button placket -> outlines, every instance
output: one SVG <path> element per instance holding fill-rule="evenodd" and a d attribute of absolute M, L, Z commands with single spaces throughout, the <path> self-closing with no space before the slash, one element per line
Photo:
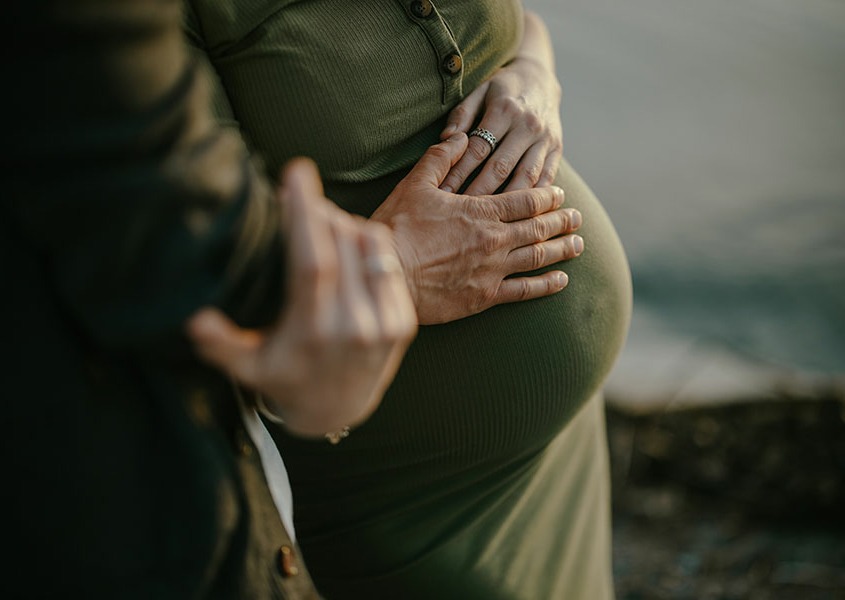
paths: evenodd
<path fill-rule="evenodd" d="M 431 16 L 434 11 L 432 3 L 428 0 L 413 0 L 410 5 L 410 9 L 414 16 L 421 18 L 427 18 Z"/>
<path fill-rule="evenodd" d="M 463 67 L 463 58 L 459 48 L 448 26 L 438 11 L 436 5 L 430 0 L 397 0 L 413 22 L 423 30 L 432 47 L 442 83 L 442 103 L 447 104 L 454 104 L 462 98 Z"/>

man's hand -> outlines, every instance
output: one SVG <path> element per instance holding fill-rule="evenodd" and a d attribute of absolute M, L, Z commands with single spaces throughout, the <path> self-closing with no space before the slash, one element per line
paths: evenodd
<path fill-rule="evenodd" d="M 398 252 L 421 324 L 443 323 L 471 315 L 498 304 L 542 297 L 561 291 L 568 284 L 568 276 L 557 269 L 537 276 L 506 278 L 511 275 L 536 269 L 575 257 L 583 251 L 583 239 L 571 233 L 581 225 L 581 214 L 575 209 L 559 209 L 563 203 L 563 191 L 555 187 L 527 189 L 491 196 L 471 196 L 451 194 L 439 189 L 441 183 L 466 150 L 468 140 L 464 134 L 457 134 L 446 141 L 431 147 L 370 218 L 387 224 L 393 231 Z"/>
<path fill-rule="evenodd" d="M 325 199 L 317 171 L 312 162 L 298 159 L 287 166 L 280 193 L 290 216 L 290 296 L 276 323 L 264 331 L 241 329 L 217 309 L 205 308 L 192 317 L 187 328 L 199 354 L 208 362 L 233 376 L 238 382 L 264 395 L 267 407 L 284 420 L 287 429 L 302 436 L 320 436 L 362 422 L 376 409 L 416 331 L 416 316 L 388 228 L 345 213 Z"/>

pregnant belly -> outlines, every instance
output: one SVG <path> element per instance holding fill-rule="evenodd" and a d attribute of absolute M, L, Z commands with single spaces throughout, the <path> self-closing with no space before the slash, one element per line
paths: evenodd
<path fill-rule="evenodd" d="M 497 306 L 478 315 L 443 325 L 422 327 L 379 411 L 365 427 L 369 431 L 398 432 L 418 450 L 426 449 L 438 457 L 451 451 L 467 460 L 489 460 L 494 456 L 519 454 L 536 449 L 553 438 L 590 396 L 600 388 L 624 340 L 630 314 L 631 292 L 627 263 L 613 226 L 596 198 L 568 165 L 564 164 L 557 182 L 566 192 L 566 206 L 579 208 L 585 218 L 581 232 L 587 245 L 582 257 L 557 265 L 570 275 L 570 285 L 558 295 L 531 301 Z"/>
<path fill-rule="evenodd" d="M 566 163 L 556 181 L 566 191 L 566 205 L 578 208 L 584 216 L 585 253 L 560 265 L 570 276 L 570 285 L 560 293 L 543 299 L 498 306 L 472 317 L 442 325 L 422 327 L 377 412 L 338 445 L 293 438 L 280 429 L 272 429 L 288 469 L 294 495 L 297 534 L 313 575 L 324 586 L 336 577 L 342 590 L 353 579 L 400 573 L 470 527 L 480 536 L 494 535 L 526 489 L 535 489 L 531 479 L 552 441 L 575 433 L 591 439 L 597 431 L 573 432 L 579 410 L 599 390 L 624 341 L 630 316 L 631 288 L 627 262 L 615 230 L 597 199 Z M 344 200 L 343 207 L 367 215 L 396 181 L 378 181 L 361 191 L 327 187 L 328 197 Z M 547 505 L 540 492 L 531 509 Z"/>
<path fill-rule="evenodd" d="M 303 500 L 346 493 L 351 506 L 357 489 L 363 502 L 372 509 L 373 488 L 361 485 L 364 480 L 381 489 L 383 499 L 418 494 L 427 487 L 475 471 L 493 472 L 507 463 L 541 452 L 603 383 L 623 343 L 630 318 L 631 288 L 627 262 L 617 234 L 600 203 L 568 164 L 563 163 L 557 182 L 566 192 L 566 206 L 579 208 L 585 220 L 580 232 L 585 240 L 585 252 L 578 258 L 558 265 L 571 276 L 566 290 L 546 298 L 494 307 L 478 315 L 443 325 L 422 327 L 377 412 L 337 447 L 282 437 L 284 458 L 289 464 L 294 488 Z M 376 182 L 368 187 L 369 193 L 327 187 L 328 197 L 345 199 L 344 208 L 365 214 L 374 207 L 360 204 L 383 198 L 395 182 Z"/>

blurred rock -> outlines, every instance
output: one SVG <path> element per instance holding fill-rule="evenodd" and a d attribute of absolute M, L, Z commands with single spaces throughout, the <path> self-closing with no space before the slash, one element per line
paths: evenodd
<path fill-rule="evenodd" d="M 845 598 L 845 412 L 845 405 L 838 399 L 764 401 L 699 407 L 659 413 L 633 414 L 608 406 L 608 433 L 611 452 L 614 511 L 614 568 L 619 599 L 722 599 L 836 599 Z"/>

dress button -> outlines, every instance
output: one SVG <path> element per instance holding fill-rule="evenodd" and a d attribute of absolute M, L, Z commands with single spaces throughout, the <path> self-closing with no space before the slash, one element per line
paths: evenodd
<path fill-rule="evenodd" d="M 433 11 L 433 7 L 432 3 L 428 0 L 414 0 L 410 6 L 411 11 L 413 15 L 419 18 L 426 18 L 430 16 Z"/>
<path fill-rule="evenodd" d="M 454 75 L 460 72 L 462 68 L 462 59 L 460 55 L 456 54 L 452 54 L 443 59 L 442 66 L 443 70 L 448 73 Z"/>
<path fill-rule="evenodd" d="M 278 568 L 283 577 L 291 577 L 296 575 L 299 573 L 299 569 L 296 565 L 296 559 L 295 554 L 292 548 L 284 544 L 280 549 L 278 555 Z"/>

